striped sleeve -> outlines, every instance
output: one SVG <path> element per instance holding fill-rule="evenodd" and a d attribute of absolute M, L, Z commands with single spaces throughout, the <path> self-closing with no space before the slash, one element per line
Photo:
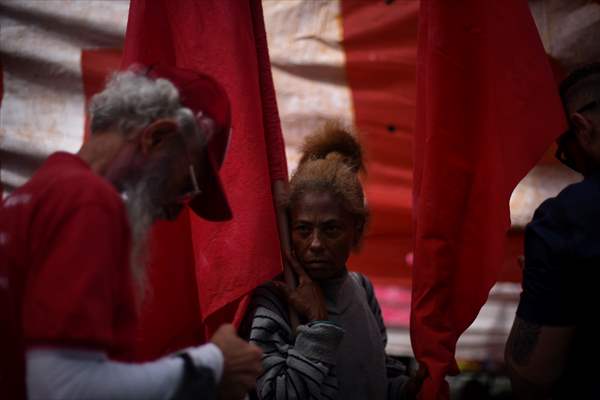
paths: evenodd
<path fill-rule="evenodd" d="M 388 381 L 388 399 L 403 399 L 402 389 L 408 378 L 405 367 L 401 362 L 386 354 L 386 369 Z M 373 286 L 369 279 L 364 275 L 356 272 L 350 272 L 353 279 L 364 289 L 367 302 L 378 324 L 384 348 L 387 344 L 387 331 L 382 316 L 381 308 L 375 295 Z"/>
<path fill-rule="evenodd" d="M 287 307 L 275 293 L 273 287 L 267 284 L 260 287 L 254 293 L 252 304 L 253 315 L 249 340 L 263 349 L 263 374 L 257 379 L 257 393 L 259 398 L 264 400 L 277 399 L 336 399 L 338 391 L 338 384 L 334 369 L 338 346 L 344 334 L 343 330 L 334 324 L 326 321 L 317 321 L 298 327 L 296 337 L 292 334 L 287 315 Z"/>

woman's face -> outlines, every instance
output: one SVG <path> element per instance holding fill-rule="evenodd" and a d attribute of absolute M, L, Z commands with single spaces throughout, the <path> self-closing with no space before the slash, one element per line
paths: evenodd
<path fill-rule="evenodd" d="M 345 270 L 345 264 L 356 241 L 357 237 L 355 217 L 341 207 L 335 197 L 330 192 L 306 192 L 300 196 L 292 206 L 291 213 L 292 245 L 295 255 L 310 277 L 316 281 L 321 281 L 341 276 Z"/>

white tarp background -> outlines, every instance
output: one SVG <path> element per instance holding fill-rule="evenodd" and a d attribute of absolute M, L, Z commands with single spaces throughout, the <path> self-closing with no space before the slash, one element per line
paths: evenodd
<path fill-rule="evenodd" d="M 85 109 L 80 61 L 82 49 L 112 47 L 122 47 L 129 5 L 128 1 L 49 1 L 0 1 L 0 59 L 3 77 L 3 95 L 0 107 L 0 180 L 5 190 L 9 191 L 25 182 L 39 164 L 51 153 L 58 150 L 77 151 L 83 140 Z"/>

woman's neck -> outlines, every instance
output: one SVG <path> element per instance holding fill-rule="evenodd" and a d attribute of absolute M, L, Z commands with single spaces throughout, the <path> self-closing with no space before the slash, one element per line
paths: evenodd
<path fill-rule="evenodd" d="M 348 276 L 348 272 L 345 267 L 337 276 L 317 282 L 323 291 L 326 297 L 331 298 L 336 296 L 339 289 L 342 285 Z"/>

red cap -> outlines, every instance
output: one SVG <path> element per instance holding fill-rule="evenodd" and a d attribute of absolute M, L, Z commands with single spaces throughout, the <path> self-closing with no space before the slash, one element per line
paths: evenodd
<path fill-rule="evenodd" d="M 162 78 L 167 79 L 176 86 L 179 91 L 182 105 L 192 110 L 195 116 L 201 113 L 211 118 L 216 124 L 213 136 L 206 138 L 207 144 L 207 157 L 203 159 L 203 171 L 199 172 L 204 178 L 202 185 L 202 193 L 194 197 L 187 205 L 199 216 L 210 221 L 224 221 L 232 218 L 232 213 L 222 184 L 218 173 L 224 160 L 230 138 L 231 124 L 231 115 L 229 99 L 225 91 L 218 82 L 209 76 L 197 72 L 160 64 L 148 67 L 147 75 L 153 79 Z"/>

